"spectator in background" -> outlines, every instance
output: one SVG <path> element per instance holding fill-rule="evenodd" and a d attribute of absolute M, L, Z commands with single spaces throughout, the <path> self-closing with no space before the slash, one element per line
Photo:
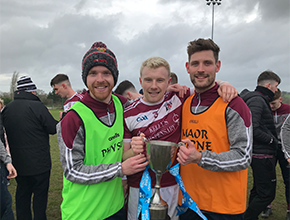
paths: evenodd
<path fill-rule="evenodd" d="M 288 163 L 284 156 L 284 154 L 282 151 L 281 139 L 280 134 L 282 125 L 290 113 L 290 105 L 283 103 L 282 102 L 281 91 L 278 89 L 275 93 L 274 97 L 272 102 L 270 102 L 270 107 L 271 107 L 274 119 L 274 125 L 275 123 L 276 130 L 278 137 L 277 160 L 279 163 L 281 171 L 285 186 L 285 195 L 287 203 L 287 211 L 286 216 L 287 214 L 286 220 L 290 220 L 290 174 L 288 166 Z M 265 218 L 268 218 L 272 213 L 271 203 L 267 207 L 267 209 L 262 212 L 261 216 Z"/>
<path fill-rule="evenodd" d="M 129 81 L 128 80 L 124 80 L 118 85 L 115 91 L 115 93 L 121 95 L 125 97 L 131 102 L 135 100 L 139 97 L 142 96 L 136 89 L 134 85 Z"/>
<path fill-rule="evenodd" d="M 7 139 L 7 136 L 4 128 L 2 128 L 3 130 L 3 135 L 1 135 L 1 140 L 3 143 L 9 156 L 11 156 L 9 146 Z M 4 102 L 1 98 L 0 101 L 0 112 L 4 109 L 5 105 L 4 106 Z M 10 185 L 10 178 L 7 178 L 7 185 Z"/>
<path fill-rule="evenodd" d="M 67 112 L 74 103 L 82 99 L 84 95 L 77 92 L 76 92 L 72 89 L 71 84 L 69 78 L 66 74 L 58 74 L 51 80 L 50 84 L 52 88 L 53 87 L 55 94 L 60 96 L 61 98 L 65 98 L 67 99 L 64 104 L 63 109 L 64 107 L 64 112 Z M 60 118 L 64 117 L 65 113 L 64 115 L 61 111 L 60 113 Z"/>
<path fill-rule="evenodd" d="M 178 83 L 178 79 L 177 75 L 173 72 L 171 72 L 170 75 L 171 79 L 170 83 L 171 85 L 176 84 Z"/>
<path fill-rule="evenodd" d="M 257 86 L 255 90 L 251 92 L 246 89 L 241 92 L 241 96 L 251 110 L 253 125 L 253 151 L 251 167 L 252 167 L 253 181 L 253 187 L 250 193 L 248 207 L 245 213 L 245 220 L 249 220 L 258 219 L 259 214 L 266 209 L 269 204 L 274 200 L 276 189 L 276 156 L 278 144 L 278 139 L 272 111 L 269 104 L 273 99 L 274 95 L 281 80 L 278 75 L 271 71 L 264 71 L 259 76 L 257 80 Z"/>
<path fill-rule="evenodd" d="M 33 196 L 33 207 L 34 219 L 41 220 L 46 220 L 46 213 L 50 175 L 51 165 L 51 161 L 49 139 L 49 134 L 56 134 L 56 121 L 45 106 L 36 95 L 36 86 L 29 76 L 22 76 L 17 82 L 17 90 L 14 94 L 14 100 L 7 105 L 2 112 L 3 122 L 6 132 L 14 167 L 16 168 L 18 175 L 16 178 L 17 185 L 16 194 L 16 210 L 17 220 L 32 220 L 31 205 L 32 194 Z"/>
<path fill-rule="evenodd" d="M 10 156 L 5 149 L 4 144 L 2 141 L 4 133 L 2 123 L 2 119 L 1 110 L 0 113 L 0 134 L 1 138 L 0 143 L 0 191 L 0 219 L 5 220 L 14 220 L 14 217 L 12 209 L 12 198 L 7 188 L 7 179 L 15 178 L 17 175 L 17 173 L 13 165 L 12 166 L 12 161 Z"/>

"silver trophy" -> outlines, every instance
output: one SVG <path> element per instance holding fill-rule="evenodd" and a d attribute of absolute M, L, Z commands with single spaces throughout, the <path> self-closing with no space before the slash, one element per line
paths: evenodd
<path fill-rule="evenodd" d="M 174 151 L 178 144 L 172 142 L 155 140 L 147 141 L 144 137 L 144 140 L 147 146 L 147 153 L 150 158 L 150 165 L 151 169 L 155 172 L 156 176 L 156 180 L 155 191 L 151 199 L 149 208 L 150 214 L 150 220 L 165 220 L 167 216 L 168 204 L 160 197 L 160 181 L 162 174 L 168 171 Z"/>

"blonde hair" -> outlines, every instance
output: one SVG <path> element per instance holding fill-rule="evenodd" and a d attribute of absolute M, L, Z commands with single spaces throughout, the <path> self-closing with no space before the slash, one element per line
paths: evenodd
<path fill-rule="evenodd" d="M 0 109 L 0 112 L 4 106 L 4 102 L 3 99 L 0 98 L 0 104 L 2 105 Z"/>
<path fill-rule="evenodd" d="M 142 72 L 145 66 L 146 67 L 147 67 L 151 69 L 156 69 L 163 66 L 164 67 L 165 67 L 168 72 L 168 76 L 170 77 L 170 66 L 168 62 L 164 59 L 160 57 L 151 57 L 147 59 L 141 64 L 140 71 L 140 77 L 142 77 Z"/>

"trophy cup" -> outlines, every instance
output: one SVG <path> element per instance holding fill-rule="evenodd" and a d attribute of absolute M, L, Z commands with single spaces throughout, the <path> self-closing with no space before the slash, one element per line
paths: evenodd
<path fill-rule="evenodd" d="M 150 168 L 155 172 L 156 176 L 156 180 L 155 191 L 152 197 L 151 198 L 150 207 L 149 205 L 150 216 L 151 220 L 165 220 L 167 216 L 168 204 L 161 198 L 160 193 L 160 179 L 163 173 L 165 173 L 169 168 L 171 161 L 171 149 L 176 147 L 179 146 L 175 143 L 166 141 L 162 141 L 154 140 L 148 141 L 144 139 L 145 142 L 147 146 L 147 154 L 149 155 L 150 159 Z"/>

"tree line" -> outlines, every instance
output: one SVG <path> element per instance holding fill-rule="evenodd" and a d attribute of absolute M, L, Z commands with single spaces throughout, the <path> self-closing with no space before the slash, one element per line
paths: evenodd
<path fill-rule="evenodd" d="M 53 90 L 47 94 L 46 92 L 40 89 L 37 89 L 37 95 L 40 99 L 47 107 L 58 108 L 62 108 L 63 105 L 66 99 L 65 98 L 61 98 L 60 96 L 55 94 Z M 4 100 L 4 105 L 6 105 L 13 100 L 14 96 L 14 92 L 16 91 L 17 86 L 17 82 L 19 74 L 19 72 L 14 71 L 14 72 L 11 79 L 10 87 L 10 91 L 8 92 L 0 92 L 0 98 Z M 282 91 L 282 93 L 283 103 L 290 104 L 290 92 Z M 81 89 L 80 91 L 76 92 L 82 93 Z"/>

